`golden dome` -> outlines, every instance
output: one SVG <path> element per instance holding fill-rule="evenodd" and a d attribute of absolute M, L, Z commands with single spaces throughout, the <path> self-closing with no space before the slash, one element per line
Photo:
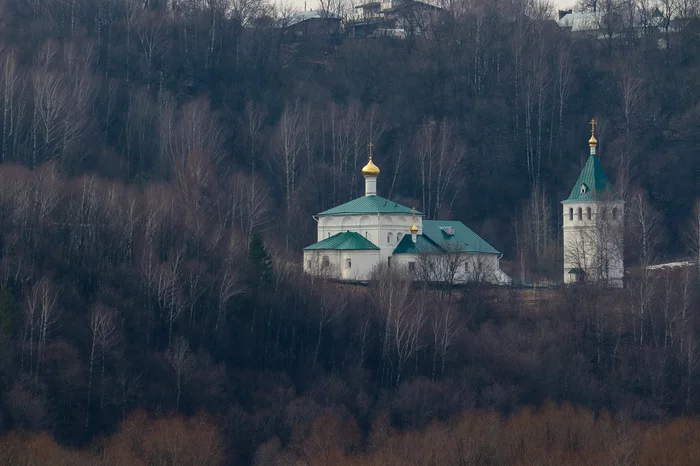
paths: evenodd
<path fill-rule="evenodd" d="M 370 157 L 368 164 L 362 168 L 362 175 L 365 176 L 377 176 L 380 174 L 380 170 L 373 162 L 371 156 Z"/>
<path fill-rule="evenodd" d="M 415 223 L 411 226 L 410 230 L 411 234 L 417 234 L 419 230 L 416 224 Z"/>

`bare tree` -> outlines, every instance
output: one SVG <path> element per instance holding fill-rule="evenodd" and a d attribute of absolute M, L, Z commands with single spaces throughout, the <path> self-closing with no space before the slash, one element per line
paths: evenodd
<path fill-rule="evenodd" d="M 167 19 L 165 16 L 157 12 L 152 12 L 148 13 L 143 13 L 136 18 L 136 30 L 142 49 L 142 51 L 146 66 L 146 83 L 149 90 L 152 84 L 153 69 L 156 61 L 162 54 L 166 52 L 168 28 Z"/>
<path fill-rule="evenodd" d="M 104 382 L 105 360 L 108 351 L 112 348 L 116 341 L 117 332 L 116 321 L 116 315 L 114 311 L 98 304 L 92 311 L 90 323 L 91 343 L 91 348 L 89 360 L 88 393 L 87 399 L 88 403 L 86 417 L 86 429 L 89 425 L 91 404 L 92 398 L 92 377 L 95 358 L 99 356 L 101 361 L 100 365 L 101 375 L 100 384 L 101 388 L 100 403 L 102 409 L 102 402 Z"/>
<path fill-rule="evenodd" d="M 16 144 L 11 144 L 19 129 L 19 123 L 22 117 L 23 103 L 22 93 L 24 85 L 24 81 L 21 74 L 18 69 L 16 53 L 14 50 L 10 50 L 4 56 L 2 62 L 2 69 L 0 73 L 0 84 L 2 87 L 2 93 L 0 97 L 2 101 L 2 140 L 0 148 L 2 158 L 0 159 L 3 163 L 11 157 L 17 149 Z"/>
<path fill-rule="evenodd" d="M 373 283 L 376 288 L 373 294 L 383 322 L 384 332 L 382 339 L 382 350 L 381 377 L 387 382 L 398 384 L 402 377 L 404 365 L 408 360 L 419 348 L 420 340 L 426 319 L 425 305 L 420 304 L 412 305 L 409 299 L 411 279 L 406 273 L 394 268 L 382 266 L 374 272 Z"/>
<path fill-rule="evenodd" d="M 322 287 L 320 290 L 320 304 L 317 315 L 318 321 L 318 336 L 314 353 L 314 366 L 317 362 L 319 352 L 323 339 L 325 328 L 342 317 L 347 305 L 347 299 L 341 294 L 340 289 L 337 285 L 335 290 L 330 287 Z"/>
<path fill-rule="evenodd" d="M 458 192 L 463 182 L 459 172 L 464 155 L 464 147 L 455 139 L 451 125 L 445 121 L 439 124 L 432 121 L 423 125 L 416 139 L 416 154 L 420 176 L 423 209 L 429 218 L 438 218 L 444 208 L 450 211 L 454 197 L 454 193 Z"/>
<path fill-rule="evenodd" d="M 542 272 L 542 269 L 549 270 L 555 269 L 549 264 L 545 264 L 545 260 L 554 242 L 553 235 L 553 229 L 551 224 L 552 212 L 551 205 L 542 187 L 538 186 L 534 186 L 524 212 L 522 220 L 522 240 L 519 245 L 524 248 L 525 255 L 530 259 L 528 262 L 538 267 L 538 272 Z"/>
<path fill-rule="evenodd" d="M 223 325 L 226 320 L 229 301 L 234 297 L 241 294 L 245 291 L 245 287 L 236 271 L 231 258 L 225 260 L 220 273 L 221 278 L 218 288 L 218 309 L 216 327 L 216 331 Z"/>
<path fill-rule="evenodd" d="M 634 331 L 639 347 L 643 347 L 644 341 L 644 329 L 646 321 L 649 317 L 649 313 L 653 298 L 655 277 L 649 267 L 654 262 L 655 254 L 655 247 L 658 240 L 659 214 L 655 211 L 641 191 L 637 191 L 633 196 L 630 213 L 631 228 L 636 239 L 637 253 L 641 270 L 640 275 L 632 287 L 637 306 L 636 325 Z"/>
<path fill-rule="evenodd" d="M 38 143 L 42 142 L 42 152 L 47 158 L 51 158 L 58 154 L 63 119 L 66 115 L 69 95 L 65 87 L 64 77 L 51 69 L 57 50 L 55 45 L 49 42 L 41 50 L 37 58 L 37 66 L 33 78 L 34 102 L 32 133 L 32 153 L 31 166 L 36 168 L 39 155 L 39 148 Z"/>
<path fill-rule="evenodd" d="M 42 367 L 46 346 L 58 322 L 58 294 L 55 288 L 47 278 L 43 278 L 33 286 L 27 298 L 24 340 L 24 346 L 28 349 L 29 355 L 28 361 L 30 374 L 34 374 L 36 383 Z"/>
<path fill-rule="evenodd" d="M 299 159 L 303 146 L 303 128 L 301 116 L 300 105 L 297 100 L 293 105 L 287 105 L 284 110 L 277 129 L 278 145 L 279 149 L 275 153 L 276 155 L 274 159 L 281 178 L 285 201 L 287 226 L 289 226 L 292 204 L 293 206 L 293 194 L 297 191 L 299 170 Z M 289 251 L 289 228 L 285 228 L 285 238 L 286 250 Z"/>
<path fill-rule="evenodd" d="M 690 226 L 686 232 L 686 242 L 688 248 L 695 258 L 695 263 L 697 271 L 697 277 L 700 277 L 700 199 L 695 201 L 692 217 L 690 222 Z"/>
<path fill-rule="evenodd" d="M 179 412 L 180 403 L 183 384 L 188 380 L 195 362 L 186 339 L 181 337 L 177 337 L 174 343 L 168 352 L 167 357 L 176 375 L 176 412 Z"/>
<path fill-rule="evenodd" d="M 455 342 L 459 334 L 459 329 L 457 325 L 457 315 L 451 307 L 443 303 L 432 309 L 431 316 L 431 328 L 433 336 L 432 378 L 436 380 L 437 374 L 437 366 L 438 354 L 440 361 L 440 376 L 444 378 L 445 372 L 445 365 L 447 354 L 449 349 Z M 422 299 L 430 299 L 427 296 Z"/>

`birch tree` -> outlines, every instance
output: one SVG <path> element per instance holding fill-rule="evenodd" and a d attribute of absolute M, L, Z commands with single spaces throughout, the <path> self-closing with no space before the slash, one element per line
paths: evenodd
<path fill-rule="evenodd" d="M 287 252 L 289 249 L 289 228 L 290 216 L 292 212 L 293 196 L 297 189 L 298 184 L 300 155 L 303 147 L 303 128 L 299 103 L 297 100 L 293 105 L 287 104 L 278 125 L 277 132 L 278 149 L 274 158 L 283 189 L 285 202 L 286 214 L 285 242 Z"/>
<path fill-rule="evenodd" d="M 446 120 L 439 124 L 431 120 L 423 125 L 417 136 L 415 153 L 417 158 L 423 209 L 428 218 L 438 218 L 444 209 L 450 210 L 455 197 L 462 185 L 463 179 L 460 175 L 461 163 L 464 157 L 464 149 L 453 135 L 452 127 Z"/>
<path fill-rule="evenodd" d="M 176 412 L 179 412 L 183 384 L 187 382 L 191 374 L 195 361 L 186 339 L 181 337 L 177 337 L 174 343 L 167 353 L 167 358 L 175 373 L 176 379 Z"/>
<path fill-rule="evenodd" d="M 92 397 L 93 369 L 96 357 L 100 359 L 100 408 L 102 408 L 105 366 L 105 359 L 109 350 L 112 348 L 116 341 L 117 330 L 116 323 L 116 312 L 101 305 L 98 305 L 92 310 L 90 322 L 91 346 L 89 359 L 88 384 L 88 394 L 87 398 L 88 404 L 85 425 L 87 429 L 89 425 Z"/>

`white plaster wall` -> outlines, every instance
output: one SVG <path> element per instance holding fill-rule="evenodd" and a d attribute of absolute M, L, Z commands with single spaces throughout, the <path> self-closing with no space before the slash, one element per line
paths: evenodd
<path fill-rule="evenodd" d="M 328 278 L 339 278 L 341 269 L 341 256 L 340 251 L 326 251 L 313 250 L 309 251 L 304 251 L 303 268 L 304 272 L 316 276 L 322 276 Z M 323 265 L 323 257 L 328 257 L 328 265 Z"/>
<path fill-rule="evenodd" d="M 596 280 L 598 267 L 597 262 L 599 258 L 598 247 L 605 247 L 603 255 L 608 258 L 607 277 L 610 286 L 623 287 L 624 261 L 622 253 L 622 242 L 624 211 L 624 202 L 590 202 L 562 203 L 563 223 L 563 275 L 564 283 L 573 283 L 577 277 L 568 273 L 570 269 L 581 268 L 586 272 L 587 280 Z M 603 209 L 607 210 L 604 221 L 599 215 Z M 612 208 L 618 210 L 616 219 L 612 218 Z M 598 226 L 598 221 L 606 223 Z M 582 215 L 579 221 L 579 208 Z M 590 207 L 590 219 L 588 213 Z"/>
<path fill-rule="evenodd" d="M 379 264 L 380 258 L 379 251 L 374 250 L 372 251 L 343 251 L 341 254 L 341 278 L 345 280 L 364 281 L 369 279 L 375 267 Z M 349 259 L 351 268 L 347 267 Z"/>
<path fill-rule="evenodd" d="M 457 260 L 459 260 L 458 269 L 455 273 L 454 279 L 455 283 L 464 283 L 477 281 L 481 281 L 494 284 L 510 284 L 510 278 L 500 270 L 499 263 L 499 255 L 493 254 L 465 254 Z M 415 272 L 419 275 L 420 264 L 421 258 L 416 254 L 399 254 L 392 257 L 392 267 L 401 267 L 408 271 L 410 262 L 415 263 Z M 440 260 L 438 255 L 435 260 Z"/>
<path fill-rule="evenodd" d="M 304 251 L 304 262 L 303 269 L 305 273 L 330 278 L 361 281 L 369 279 L 371 273 L 379 262 L 379 251 L 375 250 L 367 251 L 325 251 L 314 250 L 310 251 Z M 328 266 L 323 267 L 323 256 L 328 257 Z M 350 269 L 348 267 L 347 259 L 350 259 Z"/>
<path fill-rule="evenodd" d="M 410 235 L 410 228 L 413 223 L 413 215 L 379 214 L 366 215 L 323 216 L 318 218 L 317 241 L 319 242 L 338 233 L 347 231 L 356 232 L 366 238 L 380 248 L 380 257 L 383 262 L 387 261 L 400 240 L 398 238 L 404 235 Z M 416 220 L 419 231 L 422 235 L 422 217 L 416 215 Z"/>

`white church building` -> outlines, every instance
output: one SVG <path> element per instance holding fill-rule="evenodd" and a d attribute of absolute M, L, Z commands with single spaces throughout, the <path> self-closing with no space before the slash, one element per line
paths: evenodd
<path fill-rule="evenodd" d="M 402 269 L 411 274 L 414 279 L 435 282 L 463 283 L 473 281 L 479 281 L 500 284 L 510 284 L 510 278 L 499 269 L 500 253 L 461 222 L 452 220 L 425 220 L 422 213 L 377 195 L 377 180 L 381 170 L 372 162 L 372 145 L 370 145 L 369 163 L 361 170 L 365 180 L 365 195 L 317 214 L 313 217 L 317 222 L 317 242 L 303 249 L 303 269 L 305 273 L 346 281 L 368 281 L 375 268 L 381 264 Z"/>
<path fill-rule="evenodd" d="M 595 120 L 592 120 L 592 135 L 589 141 L 590 155 L 567 199 L 562 201 L 563 213 L 563 258 L 564 270 L 563 277 L 564 283 L 593 282 L 613 287 L 623 287 L 624 268 L 623 251 L 624 202 L 617 197 L 596 153 L 597 143 L 595 136 Z"/>

